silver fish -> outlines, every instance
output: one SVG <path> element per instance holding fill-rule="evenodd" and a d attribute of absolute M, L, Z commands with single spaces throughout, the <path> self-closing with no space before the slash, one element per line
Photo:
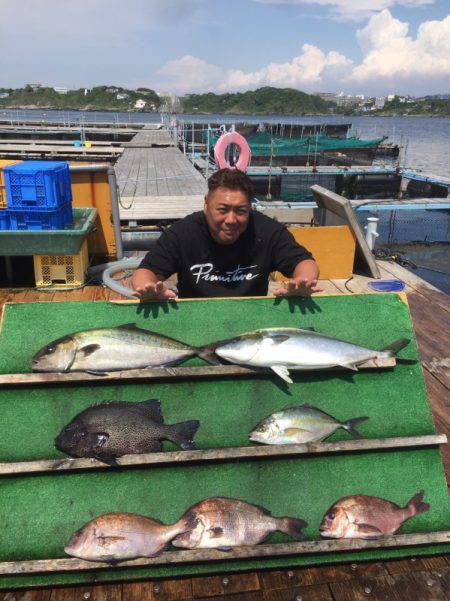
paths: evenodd
<path fill-rule="evenodd" d="M 293 383 L 288 370 L 317 370 L 335 367 L 342 367 L 357 371 L 360 364 L 370 359 L 392 357 L 409 343 L 408 339 L 399 340 L 379 351 L 366 348 L 321 334 L 311 329 L 283 328 L 274 328 L 262 329 L 240 335 L 234 338 L 209 345 L 208 350 L 214 350 L 217 356 L 232 363 L 257 367 L 271 368 L 276 374 L 288 383 Z"/>
<path fill-rule="evenodd" d="M 101 373 L 119 370 L 166 366 L 176 364 L 196 355 L 201 356 L 203 349 L 185 344 L 177 340 L 158 333 L 139 328 L 133 323 L 111 328 L 101 328 L 82 331 L 67 335 L 50 343 L 33 356 L 32 363 L 33 371 L 54 372 L 85 371 L 93 373 Z"/>
<path fill-rule="evenodd" d="M 376 497 L 364 495 L 354 495 L 345 497 L 335 502 L 325 515 L 320 526 L 321 536 L 330 538 L 354 538 L 371 539 L 386 535 L 393 534 L 399 530 L 404 521 L 418 514 L 424 513 L 430 509 L 430 505 L 423 502 L 424 491 L 422 490 L 409 500 L 406 506 L 402 507 L 388 500 Z"/>
<path fill-rule="evenodd" d="M 153 557 L 162 553 L 174 537 L 192 528 L 195 524 L 183 517 L 173 525 L 165 525 L 158 521 L 144 516 L 127 513 L 108 513 L 100 516 L 89 522 L 72 535 L 64 550 L 69 555 L 89 561 L 114 562 L 133 559 L 139 557 Z"/>
<path fill-rule="evenodd" d="M 368 419 L 367 417 L 354 418 L 345 422 L 340 422 L 333 417 L 322 411 L 307 404 L 298 406 L 288 407 L 272 414 L 257 425 L 249 435 L 249 440 L 267 444 L 299 444 L 320 441 L 326 438 L 340 428 L 347 430 L 355 438 L 361 437 L 355 428 L 356 425 Z"/>
<path fill-rule="evenodd" d="M 236 499 L 220 497 L 213 497 L 202 501 L 192 506 L 183 516 L 190 523 L 195 522 L 194 528 L 176 537 L 172 542 L 174 546 L 192 549 L 197 548 L 218 548 L 222 550 L 229 550 L 232 546 L 255 545 L 263 541 L 273 532 L 278 530 L 300 540 L 304 538 L 301 529 L 307 526 L 306 522 L 300 519 L 287 517 L 277 518 L 264 508 Z"/>

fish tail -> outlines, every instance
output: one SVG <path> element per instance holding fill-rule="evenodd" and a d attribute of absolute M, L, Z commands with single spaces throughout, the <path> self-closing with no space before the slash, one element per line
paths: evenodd
<path fill-rule="evenodd" d="M 349 420 L 343 424 L 343 428 L 349 432 L 353 437 L 354 438 L 358 439 L 359 438 L 363 438 L 363 436 L 356 430 L 355 426 L 369 419 L 368 417 L 357 417 L 359 418 L 354 418 Z"/>
<path fill-rule="evenodd" d="M 410 343 L 410 339 L 404 338 L 402 338 L 381 349 L 381 352 L 386 353 L 387 356 L 392 357 L 397 355 L 399 351 L 403 349 L 405 347 Z"/>
<path fill-rule="evenodd" d="M 406 507 L 410 510 L 411 516 L 426 512 L 430 509 L 430 504 L 423 502 L 424 490 L 421 490 L 409 500 Z"/>
<path fill-rule="evenodd" d="M 302 528 L 304 528 L 308 526 L 307 522 L 301 519 L 289 517 L 277 518 L 277 529 L 282 532 L 298 540 L 304 540 L 305 536 L 302 532 Z"/>
<path fill-rule="evenodd" d="M 192 420 L 176 424 L 171 426 L 170 439 L 172 441 L 179 445 L 183 450 L 188 450 L 195 449 L 195 445 L 193 439 L 198 428 L 201 423 L 197 420 Z"/>
<path fill-rule="evenodd" d="M 202 347 L 192 347 L 196 355 L 209 363 L 213 365 L 222 365 L 223 363 L 217 355 L 216 356 L 215 350 L 220 343 L 211 343 L 213 344 L 206 345 Z"/>
<path fill-rule="evenodd" d="M 196 527 L 197 523 L 197 515 L 193 512 L 188 512 L 182 516 L 178 522 L 175 525 L 178 531 L 176 536 L 183 534 L 192 530 Z"/>

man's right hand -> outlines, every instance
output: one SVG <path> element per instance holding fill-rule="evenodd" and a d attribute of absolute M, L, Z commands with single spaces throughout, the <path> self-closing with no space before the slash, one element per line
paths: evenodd
<path fill-rule="evenodd" d="M 138 298 L 145 299 L 165 300 L 172 299 L 176 298 L 176 293 L 166 287 L 162 281 L 158 281 L 157 283 L 148 283 L 135 288 L 133 295 Z"/>
<path fill-rule="evenodd" d="M 142 299 L 167 300 L 176 298 L 176 294 L 165 286 L 163 282 L 159 280 L 157 276 L 151 271 L 146 269 L 138 268 L 134 273 L 132 278 L 133 296 Z"/>

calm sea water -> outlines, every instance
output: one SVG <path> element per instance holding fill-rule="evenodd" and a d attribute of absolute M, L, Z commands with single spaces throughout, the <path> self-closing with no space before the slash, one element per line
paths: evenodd
<path fill-rule="evenodd" d="M 387 135 L 390 142 L 402 145 L 401 165 L 450 178 L 450 118 L 413 117 L 333 116 L 290 117 L 275 115 L 266 116 L 234 115 L 178 115 L 179 120 L 189 121 L 230 123 L 240 121 L 252 123 L 265 122 L 297 124 L 352 123 L 352 135 L 357 135 L 365 139 Z M 62 120 L 67 122 L 76 123 L 83 119 L 89 121 L 126 123 L 141 122 L 161 122 L 160 113 L 125 113 L 107 112 L 27 110 L 6 109 L 0 112 L 0 119 L 22 120 L 29 119 Z"/>

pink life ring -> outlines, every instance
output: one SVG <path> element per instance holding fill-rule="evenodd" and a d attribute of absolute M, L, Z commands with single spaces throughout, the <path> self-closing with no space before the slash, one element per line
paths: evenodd
<path fill-rule="evenodd" d="M 216 164 L 219 169 L 225 168 L 238 169 L 244 172 L 247 168 L 251 158 L 251 153 L 250 148 L 245 138 L 237 132 L 229 132 L 222 134 L 216 143 L 214 149 L 214 156 Z M 226 148 L 231 144 L 235 144 L 239 149 L 239 158 L 235 165 L 232 167 L 226 159 L 225 154 Z"/>

